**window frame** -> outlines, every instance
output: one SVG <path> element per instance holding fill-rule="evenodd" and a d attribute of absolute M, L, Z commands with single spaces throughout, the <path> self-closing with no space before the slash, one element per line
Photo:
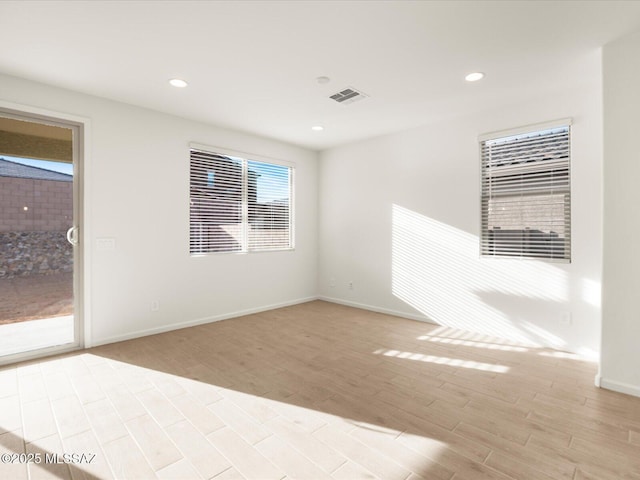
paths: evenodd
<path fill-rule="evenodd" d="M 479 254 L 480 259 L 493 259 L 502 260 L 506 259 L 542 261 L 548 263 L 560 263 L 571 264 L 573 256 L 573 236 L 572 177 L 572 147 L 573 123 L 571 118 L 564 118 L 549 122 L 534 124 L 511 129 L 487 133 L 478 137 L 480 181 Z M 547 255 L 507 254 L 503 252 L 489 252 L 489 215 L 488 206 L 491 199 L 499 198 L 499 196 L 486 195 L 485 188 L 485 159 L 483 155 L 483 147 L 486 142 L 523 135 L 530 135 L 562 128 L 568 128 L 568 155 L 566 167 L 568 184 L 563 193 L 561 188 L 556 193 L 551 186 L 546 193 L 534 191 L 530 193 L 522 192 L 514 192 L 512 196 L 525 196 L 525 197 L 558 195 L 562 193 L 566 196 L 565 202 L 569 205 L 562 208 L 569 209 L 563 226 L 566 230 L 567 234 L 565 252 L 562 257 Z M 524 248 L 525 242 L 520 243 Z M 485 197 L 487 201 L 485 210 Z"/>
<path fill-rule="evenodd" d="M 247 254 L 290 251 L 295 250 L 295 163 L 268 157 L 261 155 L 191 142 L 188 146 L 189 168 L 189 179 L 188 183 L 189 189 L 189 235 L 188 248 L 190 257 L 199 257 L 224 254 Z M 223 156 L 242 161 L 242 174 L 240 188 L 242 192 L 241 220 L 242 237 L 240 250 L 228 250 L 193 252 L 191 247 L 192 241 L 192 229 L 191 190 L 193 186 L 191 180 L 192 156 L 193 150 L 206 154 Z M 248 233 L 249 228 L 248 181 L 248 162 L 254 162 L 285 167 L 289 169 L 288 188 L 288 229 L 289 239 L 288 246 L 282 247 L 278 246 L 267 248 L 251 248 Z"/>

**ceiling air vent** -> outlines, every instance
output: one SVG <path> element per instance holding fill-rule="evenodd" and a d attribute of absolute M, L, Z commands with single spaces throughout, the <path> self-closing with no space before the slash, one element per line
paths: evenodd
<path fill-rule="evenodd" d="M 344 105 L 352 103 L 363 99 L 367 97 L 367 95 L 351 87 L 345 89 L 330 96 L 329 98 L 339 103 Z"/>

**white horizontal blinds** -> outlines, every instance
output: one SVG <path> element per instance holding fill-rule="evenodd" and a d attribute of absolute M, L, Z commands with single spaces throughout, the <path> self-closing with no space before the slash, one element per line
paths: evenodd
<path fill-rule="evenodd" d="M 241 252 L 292 248 L 292 167 L 250 160 L 206 151 L 194 146 L 190 154 L 190 251 L 191 255 L 222 252 Z"/>
<path fill-rule="evenodd" d="M 570 142 L 570 126 L 556 128 L 489 140 L 481 141 L 482 183 L 482 224 L 481 255 L 567 260 L 571 259 Z"/>
<path fill-rule="evenodd" d="M 242 220 L 243 190 L 243 160 L 223 155 L 195 150 L 191 150 L 190 187 L 190 254 L 197 254 L 217 252 L 231 252 L 243 250 L 243 224 Z"/>
<path fill-rule="evenodd" d="M 292 247 L 291 236 L 291 167 L 249 160 L 247 160 L 247 168 L 248 240 L 248 250 L 265 250 Z"/>

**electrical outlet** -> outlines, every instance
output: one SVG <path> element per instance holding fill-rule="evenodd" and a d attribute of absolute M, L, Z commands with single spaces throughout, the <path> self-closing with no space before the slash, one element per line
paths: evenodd
<path fill-rule="evenodd" d="M 565 311 L 567 312 L 563 312 L 561 318 L 561 324 L 566 325 L 572 325 L 573 321 L 572 320 L 572 315 L 570 311 Z"/>
<path fill-rule="evenodd" d="M 354 289 L 354 283 L 353 281 L 349 281 L 348 286 L 349 289 L 352 290 Z"/>
<path fill-rule="evenodd" d="M 335 278 L 330 278 L 329 282 L 329 286 L 332 288 L 336 286 L 336 283 Z"/>
<path fill-rule="evenodd" d="M 155 312 L 159 310 L 160 306 L 159 305 L 159 301 L 157 300 L 155 300 L 151 302 L 150 309 L 153 312 Z"/>

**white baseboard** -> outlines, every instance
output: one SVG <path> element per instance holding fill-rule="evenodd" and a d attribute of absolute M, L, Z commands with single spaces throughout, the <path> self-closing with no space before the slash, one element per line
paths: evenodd
<path fill-rule="evenodd" d="M 320 296 L 316 299 L 328 302 L 352 307 L 374 312 L 386 314 L 408 319 L 420 321 L 436 325 L 436 322 L 423 315 L 393 310 L 361 303 L 348 301 L 346 300 L 330 297 Z"/>
<path fill-rule="evenodd" d="M 422 314 L 401 311 L 370 305 L 332 297 L 324 296 L 320 295 L 317 299 L 333 303 L 361 309 L 395 316 L 408 319 L 415 320 L 435 325 L 441 325 L 427 316 Z M 550 344 L 543 345 L 530 342 L 531 347 L 543 347 L 558 350 L 557 346 Z M 586 357 L 578 351 L 566 350 L 572 353 L 580 355 L 584 360 L 593 361 L 591 357 Z M 600 377 L 596 378 L 596 382 L 600 382 Z M 507 340 L 510 340 L 506 337 L 501 337 Z"/>
<path fill-rule="evenodd" d="M 141 330 L 125 334 L 92 341 L 92 346 L 98 346 L 118 342 L 171 331 L 200 325 L 267 311 L 317 300 L 319 297 L 313 296 L 293 300 L 239 311 L 231 312 L 214 316 L 206 317 L 185 322 L 171 324 L 153 328 Z"/>
<path fill-rule="evenodd" d="M 640 397 L 640 386 L 633 385 L 613 380 L 609 380 L 605 378 L 600 377 L 599 379 L 600 387 L 610 390 L 638 397 Z"/>

